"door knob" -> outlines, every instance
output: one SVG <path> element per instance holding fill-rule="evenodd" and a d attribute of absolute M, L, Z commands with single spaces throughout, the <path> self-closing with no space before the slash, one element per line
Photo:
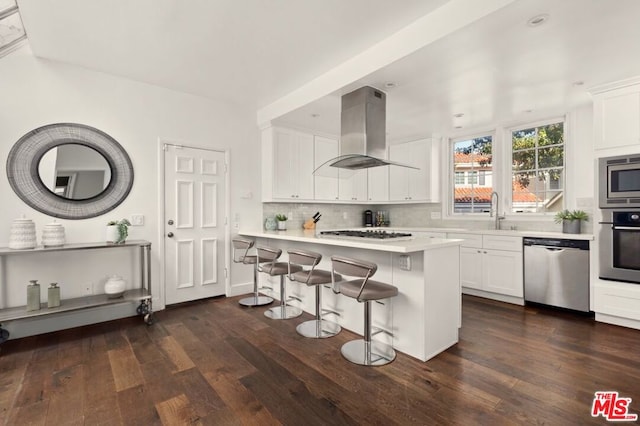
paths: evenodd
<path fill-rule="evenodd" d="M 170 238 L 172 238 L 174 236 L 173 232 L 170 232 L 166 235 Z"/>
<path fill-rule="evenodd" d="M 174 221 L 170 219 L 168 222 L 168 225 L 173 225 L 174 223 Z"/>

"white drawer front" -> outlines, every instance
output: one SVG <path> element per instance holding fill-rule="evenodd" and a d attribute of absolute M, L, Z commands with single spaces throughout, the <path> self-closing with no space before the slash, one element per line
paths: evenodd
<path fill-rule="evenodd" d="M 461 239 L 465 241 L 460 245 L 463 247 L 482 248 L 482 234 L 475 234 L 453 233 L 447 233 L 447 238 L 454 239 Z"/>
<path fill-rule="evenodd" d="M 523 250 L 522 243 L 522 237 L 508 236 L 487 235 L 483 235 L 483 248 L 490 249 L 513 251 L 521 252 Z"/>

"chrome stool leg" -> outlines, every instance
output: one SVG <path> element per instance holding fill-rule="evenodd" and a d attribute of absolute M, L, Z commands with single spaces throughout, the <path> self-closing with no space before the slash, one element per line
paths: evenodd
<path fill-rule="evenodd" d="M 356 364 L 370 366 L 379 366 L 387 364 L 391 362 L 395 359 L 396 355 L 395 351 L 392 346 L 381 342 L 377 341 L 371 339 L 371 301 L 368 300 L 364 302 L 365 315 L 364 334 L 364 339 L 356 340 L 345 343 L 341 348 L 342 355 L 349 361 Z"/>
<path fill-rule="evenodd" d="M 315 308 L 316 310 L 315 319 L 301 323 L 296 328 L 298 333 L 305 337 L 312 338 L 326 338 L 334 336 L 341 331 L 341 327 L 337 324 L 333 322 L 324 320 L 322 319 L 321 298 L 321 285 L 316 285 L 316 304 Z M 335 312 L 329 311 L 329 312 L 333 313 Z"/>
<path fill-rule="evenodd" d="M 269 318 L 274 319 L 288 319 L 297 317 L 302 315 L 302 309 L 292 306 L 286 305 L 287 299 L 284 279 L 284 275 L 280 275 L 280 296 L 281 300 L 279 306 L 275 306 L 265 311 L 264 315 Z"/>
<path fill-rule="evenodd" d="M 253 296 L 247 297 L 239 300 L 239 304 L 245 306 L 249 307 L 260 306 L 266 305 L 272 303 L 274 299 L 270 297 L 266 296 L 260 295 L 258 289 L 257 264 L 254 264 L 254 268 L 253 272 L 254 278 L 254 291 Z"/>

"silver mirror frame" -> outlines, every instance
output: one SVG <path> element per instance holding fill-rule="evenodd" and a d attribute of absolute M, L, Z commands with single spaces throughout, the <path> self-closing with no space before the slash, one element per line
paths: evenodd
<path fill-rule="evenodd" d="M 45 214 L 62 219 L 85 219 L 102 215 L 112 210 L 122 203 L 131 190 L 134 178 L 133 167 L 129 156 L 120 144 L 108 134 L 89 126 L 72 123 L 57 123 L 40 127 L 29 132 L 20 138 L 11 149 L 6 163 L 7 177 L 14 192 L 29 206 Z M 98 196 L 82 200 L 65 199 L 56 195 L 45 186 L 39 176 L 39 162 L 46 152 L 57 146 L 72 143 L 86 146 L 95 150 L 105 158 L 111 170 L 111 182 Z"/>

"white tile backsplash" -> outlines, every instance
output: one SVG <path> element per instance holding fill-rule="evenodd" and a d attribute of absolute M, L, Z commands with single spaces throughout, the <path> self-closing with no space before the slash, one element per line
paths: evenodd
<path fill-rule="evenodd" d="M 493 229 L 494 223 L 487 215 L 487 220 L 441 219 L 432 219 L 443 211 L 440 203 L 429 203 L 405 205 L 391 205 L 387 204 L 373 205 L 285 203 L 263 203 L 263 222 L 268 217 L 280 213 L 291 215 L 287 224 L 288 229 L 301 229 L 304 222 L 313 216 L 316 212 L 320 212 L 322 216 L 316 227 L 322 229 L 350 228 L 363 226 L 363 212 L 368 209 L 375 211 L 384 210 L 388 212 L 391 226 L 398 227 L 436 227 L 479 229 Z M 554 223 L 551 217 L 546 219 L 534 220 L 501 220 L 501 229 L 512 229 L 532 231 L 540 231 L 561 232 L 563 225 Z M 593 233 L 593 226 L 591 221 L 582 224 L 582 233 Z"/>

